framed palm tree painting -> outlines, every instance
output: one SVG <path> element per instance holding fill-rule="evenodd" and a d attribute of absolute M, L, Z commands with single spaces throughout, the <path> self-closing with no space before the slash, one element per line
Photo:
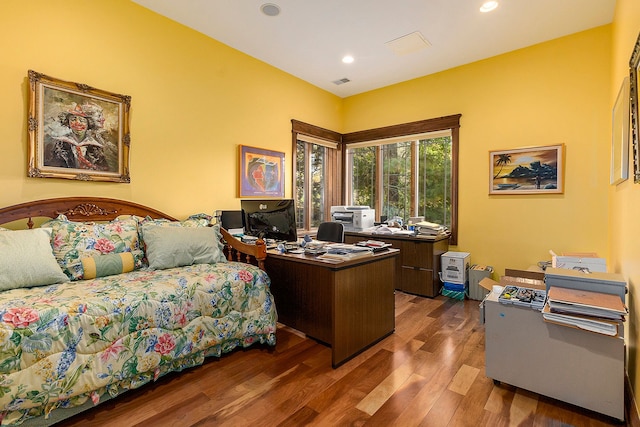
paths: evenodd
<path fill-rule="evenodd" d="M 532 147 L 495 151 L 490 151 L 490 167 L 489 194 L 537 194 L 564 193 L 564 144 L 550 146 Z"/>

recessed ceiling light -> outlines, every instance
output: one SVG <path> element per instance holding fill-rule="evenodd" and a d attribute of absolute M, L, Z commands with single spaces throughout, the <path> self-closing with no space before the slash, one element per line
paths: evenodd
<path fill-rule="evenodd" d="M 496 1 L 487 1 L 481 6 L 480 11 L 484 13 L 489 12 L 497 8 L 498 6 L 498 2 Z"/>
<path fill-rule="evenodd" d="M 271 3 L 264 3 L 260 8 L 260 9 L 264 15 L 271 16 L 271 17 L 276 16 L 280 14 L 280 8 L 278 5 Z"/>
<path fill-rule="evenodd" d="M 344 63 L 349 64 L 354 62 L 354 58 L 352 56 L 348 55 L 344 56 L 342 59 L 343 64 Z"/>

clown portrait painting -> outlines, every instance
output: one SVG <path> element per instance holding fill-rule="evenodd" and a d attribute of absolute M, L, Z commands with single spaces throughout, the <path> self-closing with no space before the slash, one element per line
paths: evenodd
<path fill-rule="evenodd" d="M 111 180 L 121 182 L 129 182 L 125 155 L 128 155 L 128 134 L 123 133 L 129 105 L 123 105 L 123 99 L 128 102 L 128 97 L 109 95 L 83 85 L 76 84 L 70 88 L 62 87 L 66 82 L 57 81 L 41 75 L 35 75 L 41 78 L 32 83 L 33 88 L 32 105 L 33 115 L 30 119 L 30 134 L 32 146 L 29 175 L 35 177 L 52 177 L 88 180 Z"/>

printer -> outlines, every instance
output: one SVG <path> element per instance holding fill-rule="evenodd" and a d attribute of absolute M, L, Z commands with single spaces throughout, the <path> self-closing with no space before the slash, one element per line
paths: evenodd
<path fill-rule="evenodd" d="M 338 222 L 343 224 L 345 231 L 363 231 L 363 230 L 374 226 L 375 216 L 375 210 L 370 208 L 367 206 L 332 206 L 330 210 L 331 218 L 332 222 Z"/>

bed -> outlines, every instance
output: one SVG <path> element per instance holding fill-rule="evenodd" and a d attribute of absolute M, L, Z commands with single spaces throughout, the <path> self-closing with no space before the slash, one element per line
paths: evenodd
<path fill-rule="evenodd" d="M 77 197 L 40 200 L 0 209 L 0 240 L 0 251 L 20 259 L 11 264 L 6 259 L 0 263 L 0 325 L 0 417 L 2 425 L 48 425 L 155 380 L 164 375 L 202 364 L 208 356 L 218 357 L 237 348 L 245 348 L 257 343 L 274 347 L 277 316 L 264 264 L 266 249 L 260 240 L 257 245 L 245 245 L 216 225 L 211 226 L 209 217 L 199 215 L 182 221 L 143 205 L 115 199 Z M 36 235 L 39 242 L 47 232 L 53 258 L 64 276 L 54 270 L 51 284 L 22 280 L 31 269 L 13 281 L 6 279 L 23 267 L 20 253 L 25 248 L 11 249 Z M 30 258 L 35 258 L 38 251 L 29 247 Z M 50 261 L 38 259 L 36 269 Z"/>

